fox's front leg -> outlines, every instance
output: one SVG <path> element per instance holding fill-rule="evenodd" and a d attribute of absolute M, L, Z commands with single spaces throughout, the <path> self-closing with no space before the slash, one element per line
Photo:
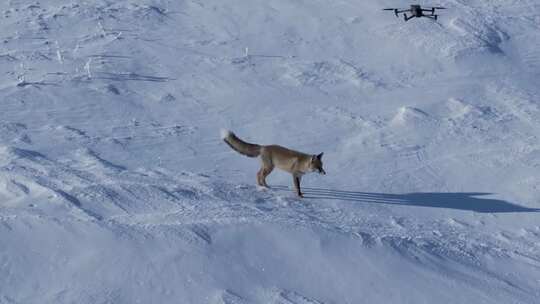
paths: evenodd
<path fill-rule="evenodd" d="M 300 186 L 301 177 L 299 176 L 293 175 L 294 187 L 295 185 L 296 192 L 299 197 L 303 197 L 303 195 L 301 191 Z"/>

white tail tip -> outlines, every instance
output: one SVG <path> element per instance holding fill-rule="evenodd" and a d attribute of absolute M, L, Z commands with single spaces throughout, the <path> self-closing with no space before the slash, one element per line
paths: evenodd
<path fill-rule="evenodd" d="M 220 136 L 222 140 L 228 138 L 231 133 L 232 135 L 232 132 L 226 129 L 221 129 L 220 132 Z"/>

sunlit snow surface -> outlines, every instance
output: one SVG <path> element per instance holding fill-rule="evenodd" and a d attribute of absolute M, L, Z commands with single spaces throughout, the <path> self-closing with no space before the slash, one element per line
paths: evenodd
<path fill-rule="evenodd" d="M 407 1 L 315 0 L 148 0 L 32 1 L 4 0 L 0 7 L 0 303 L 278 303 L 282 304 L 335 303 L 537 303 L 540 295 L 540 4 L 535 0 L 445 0 L 432 4 L 446 6 L 438 21 L 422 18 L 404 22 L 381 8 L 410 5 Z M 294 197 L 291 175 L 276 171 L 268 178 L 271 190 L 259 190 L 254 184 L 259 162 L 239 155 L 220 140 L 219 128 L 228 128 L 247 141 L 263 144 L 278 144 L 309 153 L 322 153 L 327 176 L 309 175 L 303 178 L 304 200 Z"/>

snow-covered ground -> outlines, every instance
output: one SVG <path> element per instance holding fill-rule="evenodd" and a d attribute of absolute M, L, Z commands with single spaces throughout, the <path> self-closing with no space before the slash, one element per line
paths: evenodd
<path fill-rule="evenodd" d="M 540 290 L 540 5 L 537 0 L 444 0 L 431 4 L 447 6 L 437 22 L 425 18 L 404 22 L 381 8 L 410 5 L 407 1 L 317 0 L 88 0 L 4 0 L 0 4 L 0 303 L 293 303 L 538 303 Z M 270 191 L 254 186 L 259 163 L 235 153 L 218 138 L 221 126 L 230 129 L 243 139 L 262 144 L 279 144 L 308 153 L 324 153 L 325 176 L 307 175 L 303 180 L 305 199 L 294 197 L 291 175 L 276 171 L 269 176 Z"/>

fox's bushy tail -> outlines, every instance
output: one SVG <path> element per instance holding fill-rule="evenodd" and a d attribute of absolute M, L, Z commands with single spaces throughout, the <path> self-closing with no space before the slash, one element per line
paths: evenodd
<path fill-rule="evenodd" d="M 239 138 L 232 132 L 228 130 L 222 129 L 221 132 L 221 137 L 224 141 L 226 143 L 234 150 L 243 155 L 250 157 L 257 157 L 260 155 L 261 147 L 260 145 L 245 142 Z"/>

